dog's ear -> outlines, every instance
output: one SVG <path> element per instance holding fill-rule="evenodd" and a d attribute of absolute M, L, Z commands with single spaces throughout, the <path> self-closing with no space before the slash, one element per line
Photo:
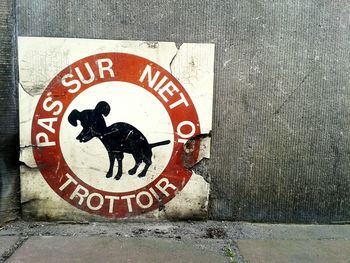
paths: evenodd
<path fill-rule="evenodd" d="M 77 126 L 77 121 L 79 118 L 80 113 L 79 111 L 75 109 L 76 110 L 74 110 L 69 114 L 68 119 L 69 123 L 74 126 Z"/>
<path fill-rule="evenodd" d="M 96 112 L 101 114 L 105 116 L 107 116 L 108 115 L 110 111 L 110 107 L 108 103 L 104 101 L 99 102 L 96 106 L 95 109 Z"/>

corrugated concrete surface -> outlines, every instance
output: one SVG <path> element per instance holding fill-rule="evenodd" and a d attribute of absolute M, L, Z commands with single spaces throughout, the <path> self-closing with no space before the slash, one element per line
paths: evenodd
<path fill-rule="evenodd" d="M 37 36 L 174 41 L 179 45 L 183 42 L 201 42 L 216 43 L 214 116 L 212 138 L 212 158 L 200 168 L 211 175 L 211 219 L 298 222 L 325 222 L 350 220 L 350 131 L 349 126 L 350 118 L 349 95 L 350 71 L 349 57 L 350 51 L 350 2 L 325 0 L 237 1 L 88 1 L 23 0 L 17 2 L 18 18 L 18 33 L 22 36 Z"/>
<path fill-rule="evenodd" d="M 5 222 L 16 218 L 19 207 L 19 203 L 18 152 L 19 147 L 18 128 L 18 123 L 17 90 L 14 84 L 15 77 L 14 72 L 14 51 L 15 47 L 14 40 L 15 40 L 14 33 L 15 24 L 14 13 L 14 3 L 10 0 L 5 0 L 0 2 L 0 225 Z"/>

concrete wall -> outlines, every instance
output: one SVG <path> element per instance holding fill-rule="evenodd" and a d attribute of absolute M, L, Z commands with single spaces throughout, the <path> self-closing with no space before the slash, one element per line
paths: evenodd
<path fill-rule="evenodd" d="M 18 149 L 19 145 L 18 130 L 18 115 L 17 92 L 15 85 L 14 62 L 15 39 L 14 36 L 15 21 L 14 12 L 14 4 L 12 0 L 0 1 L 0 124 L 0 211 L 0 225 L 4 222 L 11 220 L 17 217 L 19 206 L 19 180 L 18 175 L 19 171 L 18 164 Z"/>
<path fill-rule="evenodd" d="M 316 0 L 246 1 L 92 1 L 18 0 L 17 5 L 18 34 L 22 36 L 38 36 L 169 41 L 181 42 L 201 42 L 216 43 L 214 116 L 212 137 L 212 158 L 199 168 L 211 174 L 210 218 L 215 219 L 292 222 L 328 222 L 350 220 L 350 128 L 350 66 L 349 62 L 350 46 L 350 3 L 346 1 Z M 17 146 L 17 123 L 14 91 L 9 73 L 11 66 L 7 66 L 5 74 L 7 80 L 1 89 L 1 118 L 7 122 L 6 128 L 0 131 L 8 136 L 2 136 L 8 146 L 0 152 L 9 159 L 1 167 L 2 180 L 13 180 L 17 170 L 15 166 L 17 151 L 7 151 Z M 10 55 L 11 49 L 1 46 L 1 55 L 7 57 L 8 65 L 12 65 Z"/>

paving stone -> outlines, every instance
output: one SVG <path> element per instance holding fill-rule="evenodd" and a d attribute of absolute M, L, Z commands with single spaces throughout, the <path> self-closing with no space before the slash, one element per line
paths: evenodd
<path fill-rule="evenodd" d="M 1 257 L 1 256 L 15 244 L 18 239 L 18 237 L 1 236 L 0 239 L 0 259 Z"/>
<path fill-rule="evenodd" d="M 137 239 L 101 237 L 33 237 L 24 243 L 10 258 L 7 263 L 21 262 L 32 263 L 48 262 L 52 263 L 59 262 L 118 262 L 130 262 L 135 263 L 142 262 L 163 263 L 180 262 L 197 263 L 214 262 L 219 263 L 228 261 L 225 257 L 206 251 L 199 249 L 184 243 L 172 240 L 144 238 L 145 239 Z"/>
<path fill-rule="evenodd" d="M 350 240 L 239 240 L 237 243 L 241 254 L 245 260 L 251 263 L 258 263 L 263 262 L 274 263 L 278 263 L 282 262 L 287 263 L 322 263 L 339 262 L 350 263 Z"/>

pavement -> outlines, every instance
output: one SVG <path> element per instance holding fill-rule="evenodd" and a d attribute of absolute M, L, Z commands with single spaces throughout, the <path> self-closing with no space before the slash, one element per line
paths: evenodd
<path fill-rule="evenodd" d="M 251 262 L 266 262 L 270 263 L 279 262 L 322 262 L 345 262 L 350 263 L 350 225 L 292 225 L 270 224 L 256 224 L 236 222 L 199 221 L 189 222 L 131 222 L 105 223 L 71 222 L 30 222 L 18 221 L 6 225 L 0 228 L 0 262 L 18 263 L 23 262 L 33 263 L 48 262 L 52 263 L 59 262 L 150 262 L 154 263 L 163 262 L 228 262 L 232 263 Z"/>

